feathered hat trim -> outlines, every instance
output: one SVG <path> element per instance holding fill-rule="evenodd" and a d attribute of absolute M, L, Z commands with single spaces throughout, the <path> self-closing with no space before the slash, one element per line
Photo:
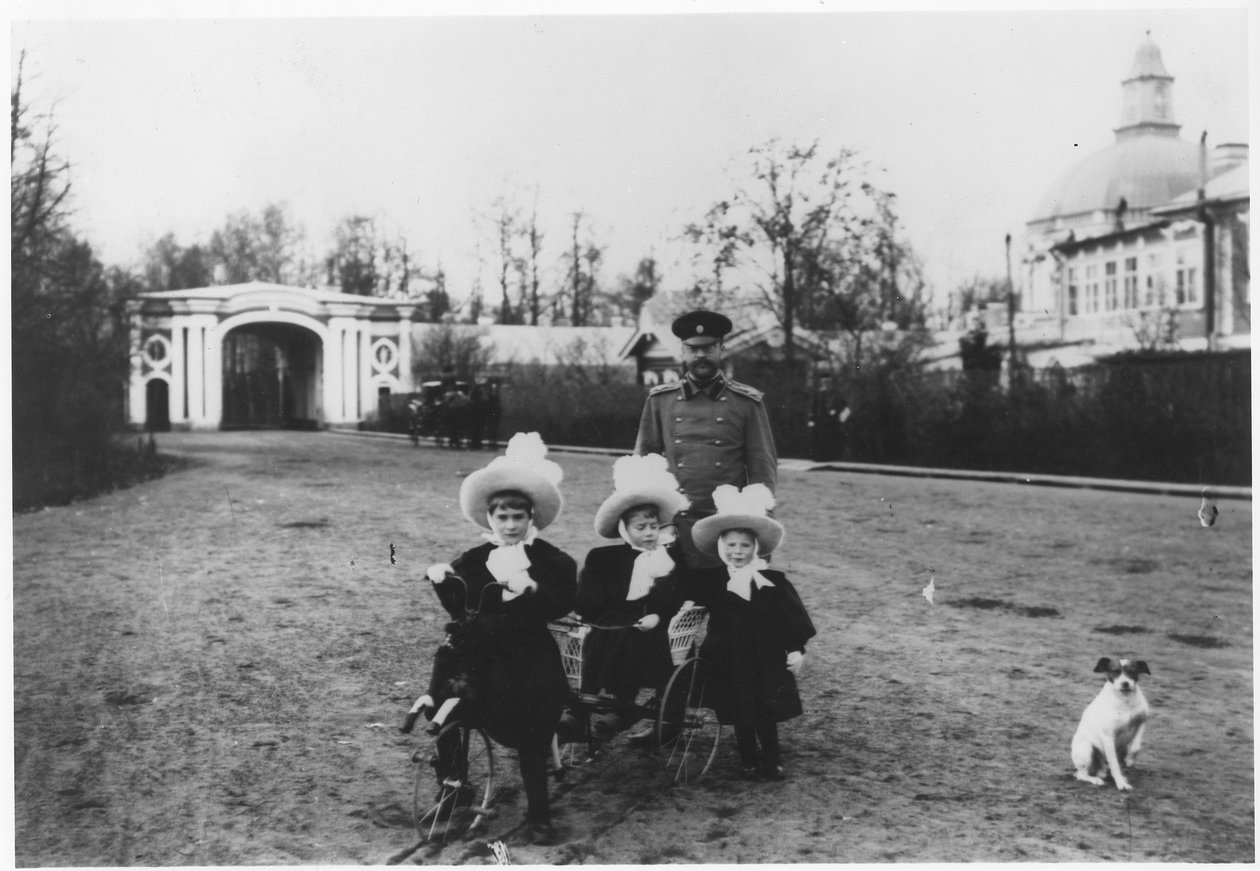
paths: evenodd
<path fill-rule="evenodd" d="M 732 485 L 721 485 L 712 492 L 716 513 L 697 522 L 692 529 L 693 540 L 698 550 L 716 555 L 718 539 L 723 532 L 732 529 L 743 528 L 752 530 L 757 537 L 760 555 L 768 554 L 780 546 L 785 533 L 782 524 L 770 517 L 769 512 L 775 505 L 774 495 L 766 485 L 758 483 L 749 485 L 742 490 Z"/>
<path fill-rule="evenodd" d="M 687 508 L 690 503 L 679 490 L 679 485 L 664 456 L 655 453 L 638 456 L 634 455 L 620 457 L 613 465 L 613 492 L 601 505 L 596 513 L 593 526 L 597 534 L 610 539 L 618 538 L 618 522 L 626 510 L 638 505 L 649 504 L 656 506 L 661 524 L 669 522 L 676 513 Z"/>

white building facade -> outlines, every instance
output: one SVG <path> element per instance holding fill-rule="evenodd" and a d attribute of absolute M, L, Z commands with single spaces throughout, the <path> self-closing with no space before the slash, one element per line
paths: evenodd
<path fill-rule="evenodd" d="M 261 426 L 314 428 L 360 421 L 389 393 L 412 391 L 410 332 L 413 304 L 344 294 L 336 291 L 255 282 L 143 294 L 129 305 L 132 353 L 126 417 L 133 427 L 155 429 L 212 429 Z"/>
<path fill-rule="evenodd" d="M 1196 143 L 1181 139 L 1173 111 L 1173 77 L 1166 71 L 1158 48 L 1148 36 L 1137 50 L 1129 76 L 1121 83 L 1121 122 L 1112 145 L 1079 161 L 1051 185 L 1027 226 L 1027 252 L 1023 259 L 1021 311 L 1016 320 L 1016 342 L 1021 345 L 1078 345 L 1082 361 L 1117 350 L 1157 345 L 1160 323 L 1171 325 L 1176 345 L 1184 349 L 1249 346 L 1250 330 L 1248 145 L 1228 142 L 1209 149 L 1205 137 Z M 1002 327 L 993 322 L 989 331 L 996 334 Z"/>

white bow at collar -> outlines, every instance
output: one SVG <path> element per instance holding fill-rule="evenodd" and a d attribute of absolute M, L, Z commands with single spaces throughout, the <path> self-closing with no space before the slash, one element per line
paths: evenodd
<path fill-rule="evenodd" d="M 633 564 L 631 579 L 626 596 L 626 601 L 633 601 L 645 597 L 650 591 L 655 580 L 672 572 L 675 567 L 675 563 L 666 551 L 664 544 L 660 544 L 652 551 L 633 545 L 630 541 L 624 521 L 619 521 L 619 534 L 625 543 L 639 552 Z"/>
<path fill-rule="evenodd" d="M 743 567 L 734 567 L 727 563 L 729 578 L 726 589 L 745 600 L 750 602 L 752 585 L 755 583 L 758 588 L 773 587 L 773 583 L 762 575 L 761 571 L 768 568 L 768 564 L 764 559 L 758 558 Z"/>
<path fill-rule="evenodd" d="M 510 545 L 504 543 L 500 537 L 493 533 L 482 533 L 483 538 L 496 546 L 487 556 L 486 567 L 497 582 L 508 584 L 509 588 L 503 591 L 502 600 L 507 602 L 520 594 L 510 588 L 514 581 L 519 584 L 522 577 L 532 564 L 525 550 L 526 545 L 532 544 L 538 533 L 531 525 L 525 536 L 519 541 Z"/>

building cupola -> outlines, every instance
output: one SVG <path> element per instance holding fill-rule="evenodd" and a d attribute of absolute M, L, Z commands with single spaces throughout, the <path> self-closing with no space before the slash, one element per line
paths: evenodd
<path fill-rule="evenodd" d="M 1146 38 L 1137 51 L 1128 78 L 1122 82 L 1122 113 L 1121 126 L 1115 129 L 1117 141 L 1144 135 L 1177 136 L 1181 126 L 1173 121 L 1172 94 L 1173 77 L 1165 69 L 1159 49 L 1147 30 Z"/>

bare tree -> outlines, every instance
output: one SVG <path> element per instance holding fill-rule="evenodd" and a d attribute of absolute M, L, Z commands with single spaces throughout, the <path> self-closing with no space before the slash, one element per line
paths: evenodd
<path fill-rule="evenodd" d="M 286 203 L 273 203 L 266 206 L 257 218 L 245 209 L 229 215 L 223 226 L 212 233 L 208 248 L 208 257 L 221 282 L 232 284 L 256 281 L 291 283 L 298 280 L 298 248 L 305 235 L 303 228 L 293 220 Z"/>
<path fill-rule="evenodd" d="M 524 307 L 529 313 L 529 323 L 534 326 L 538 325 L 541 308 L 540 291 L 540 260 L 544 235 L 538 227 L 537 192 L 535 188 L 534 201 L 529 215 L 520 230 L 526 245 L 526 254 L 522 261 L 524 274 L 523 279 L 527 285 L 527 299 Z"/>
<path fill-rule="evenodd" d="M 147 248 L 144 253 L 142 270 L 144 283 L 149 290 L 156 291 L 205 287 L 213 283 L 213 265 L 209 251 L 197 244 L 185 248 L 177 242 L 173 233 L 167 233 Z"/>
<path fill-rule="evenodd" d="M 63 502 L 116 482 L 119 466 L 112 438 L 122 427 L 123 392 L 130 349 L 125 308 L 126 298 L 139 290 L 139 282 L 122 270 L 105 270 L 87 243 L 75 237 L 69 226 L 70 163 L 55 154 L 55 127 L 51 115 L 33 114 L 22 96 L 26 56 L 22 51 L 11 90 L 11 209 L 10 296 L 12 381 L 10 403 L 12 418 L 13 496 L 15 506 Z"/>
<path fill-rule="evenodd" d="M 859 187 L 861 169 L 854 166 L 854 152 L 846 149 L 829 158 L 821 157 L 817 141 L 806 147 L 782 144 L 776 139 L 749 150 L 748 170 L 755 185 L 739 185 L 732 198 L 715 204 L 700 223 L 689 226 L 686 235 L 713 251 L 712 261 L 719 280 L 723 270 L 737 266 L 758 292 L 761 305 L 774 314 L 784 330 L 784 356 L 789 366 L 794 364 L 797 311 L 815 289 L 806 279 L 816 279 L 830 247 L 834 255 L 836 242 L 861 231 L 863 218 L 852 198 L 855 192 L 871 193 L 869 187 Z M 874 204 L 867 202 L 868 210 L 874 212 Z"/>
<path fill-rule="evenodd" d="M 493 356 L 493 345 L 482 341 L 487 329 L 474 326 L 443 323 L 424 328 L 423 340 L 417 344 L 412 363 L 413 375 L 418 382 L 433 377 L 439 373 L 453 369 L 457 378 L 469 380 L 485 370 Z"/>
<path fill-rule="evenodd" d="M 605 249 L 593 240 L 589 226 L 584 229 L 583 225 L 587 218 L 584 212 L 577 211 L 572 214 L 570 248 L 563 258 L 567 265 L 565 285 L 567 289 L 567 319 L 572 326 L 584 326 L 591 323 L 596 311 L 596 301 L 599 293 L 598 270 Z M 558 318 L 566 318 L 564 295 L 562 291 L 558 296 L 555 308 Z"/>
<path fill-rule="evenodd" d="M 608 295 L 608 306 L 625 318 L 636 319 L 645 303 L 657 294 L 661 286 L 661 280 L 658 263 L 653 256 L 641 258 L 632 277 L 621 276 L 617 292 Z"/>

